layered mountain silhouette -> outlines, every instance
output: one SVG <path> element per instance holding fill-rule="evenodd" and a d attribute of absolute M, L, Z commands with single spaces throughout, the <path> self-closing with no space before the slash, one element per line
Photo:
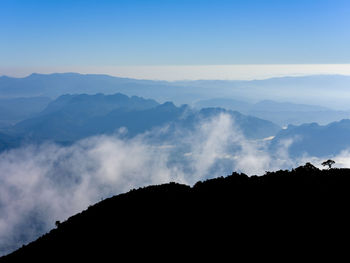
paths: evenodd
<path fill-rule="evenodd" d="M 350 121 L 346 119 L 325 125 L 320 125 L 316 123 L 310 123 L 299 125 L 290 125 L 283 130 L 272 122 L 231 110 L 213 107 L 198 109 L 193 109 L 186 105 L 176 106 L 171 101 L 161 104 L 154 100 L 135 96 L 128 96 L 118 93 L 111 95 L 98 94 L 92 95 L 83 94 L 63 95 L 49 103 L 49 99 L 40 97 L 36 98 L 3 99 L 0 107 L 6 110 L 0 114 L 24 110 L 25 114 L 18 113 L 8 116 L 14 116 L 11 121 L 28 116 L 33 116 L 8 127 L 3 127 L 0 132 L 0 151 L 13 148 L 25 143 L 39 143 L 45 141 L 52 141 L 63 144 L 70 144 L 87 137 L 97 135 L 118 133 L 121 128 L 126 128 L 125 136 L 129 138 L 154 129 L 166 126 L 171 128 L 161 137 L 157 138 L 157 142 L 174 137 L 176 131 L 191 131 L 202 122 L 222 113 L 229 114 L 247 139 L 260 139 L 275 136 L 269 147 L 270 152 L 275 152 L 287 141 L 293 142 L 288 149 L 291 157 L 297 157 L 305 154 L 318 157 L 323 157 L 335 155 L 350 147 L 349 140 Z M 306 111 L 320 114 L 323 107 L 265 101 L 255 104 L 256 112 L 278 112 L 283 109 L 290 110 L 300 115 L 306 115 Z M 231 100 L 227 99 L 227 103 Z"/>
<path fill-rule="evenodd" d="M 52 98 L 56 98 L 63 94 L 75 94 L 79 93 L 94 94 L 98 93 L 113 94 L 119 92 L 130 96 L 135 95 L 155 99 L 160 102 L 171 101 L 177 104 L 190 104 L 201 99 L 210 99 L 219 97 L 228 98 L 239 100 L 252 100 L 257 101 L 269 99 L 279 101 L 291 101 L 299 103 L 326 105 L 332 107 L 341 105 L 347 107 L 348 103 L 347 98 L 344 94 L 348 94 L 348 87 L 350 83 L 350 77 L 338 75 L 321 75 L 297 77 L 285 77 L 260 80 L 246 81 L 205 80 L 193 81 L 178 81 L 174 82 L 143 80 L 116 77 L 105 75 L 69 73 L 55 73 L 53 74 L 32 74 L 24 78 L 0 77 L 0 98 L 28 97 L 43 96 Z M 330 92 L 330 87 L 334 91 L 339 92 Z"/>
<path fill-rule="evenodd" d="M 298 125 L 305 123 L 309 123 L 316 122 L 322 125 L 350 117 L 350 111 L 343 111 L 335 110 L 325 107 L 314 105 L 310 105 L 286 102 L 279 102 L 268 100 L 263 100 L 256 103 L 251 103 L 244 101 L 226 98 L 213 98 L 215 99 L 201 100 L 196 102 L 194 106 L 198 108 L 209 107 L 219 107 L 227 109 L 239 111 L 239 112 L 267 120 L 269 120 L 279 125 L 284 126 L 291 124 Z"/>
<path fill-rule="evenodd" d="M 21 139 L 17 137 L 13 136 L 3 133 L 0 132 L 0 151 L 1 151 L 9 149 L 19 147 L 21 143 Z"/>
<path fill-rule="evenodd" d="M 342 151 L 348 149 L 350 146 L 350 119 L 345 119 L 340 121 L 331 123 L 327 125 L 319 125 L 316 123 L 303 124 L 298 126 L 293 125 L 289 125 L 287 129 L 281 130 L 272 141 L 270 146 L 271 150 L 278 149 L 283 142 L 289 140 L 292 142 L 288 150 L 291 156 L 297 157 L 305 154 L 319 157 L 330 156 L 338 154 Z"/>
<path fill-rule="evenodd" d="M 310 76 L 288 77 L 279 77 L 267 79 L 246 81 L 232 80 L 209 80 L 187 81 L 179 81 L 174 83 L 180 86 L 185 86 L 201 88 L 208 91 L 215 88 L 216 92 L 211 93 L 206 99 L 219 98 L 231 98 L 235 100 L 257 101 L 266 100 L 270 100 L 282 102 L 285 101 L 290 101 L 301 104 L 316 104 L 338 109 L 340 105 L 344 109 L 348 109 L 348 103 L 350 76 L 342 75 L 308 75 Z"/>
<path fill-rule="evenodd" d="M 73 216 L 64 222 L 56 222 L 57 227 L 33 242 L 6 256 L 1 258 L 1 262 L 20 262 L 24 261 L 43 262 L 54 260 L 59 262 L 77 260 L 81 262 L 88 260 L 161 259 L 163 255 L 179 258 L 197 255 L 198 258 L 204 258 L 209 255 L 218 257 L 231 255 L 235 257 L 239 254 L 252 248 L 262 247 L 274 253 L 280 249 L 286 249 L 291 253 L 301 252 L 294 248 L 293 244 L 310 249 L 310 244 L 316 245 L 316 242 L 330 242 L 325 239 L 343 233 L 348 223 L 348 203 L 350 199 L 350 169 L 340 169 L 320 170 L 308 163 L 290 171 L 267 172 L 264 176 L 251 176 L 235 173 L 229 176 L 198 182 L 192 187 L 186 185 L 174 183 L 145 187 L 104 200 Z"/>
<path fill-rule="evenodd" d="M 50 99 L 46 97 L 32 97 L 28 98 L 0 98 L 0 128 L 8 126 L 15 124 L 15 123 L 34 116 L 38 113 L 42 111 L 49 103 Z"/>
<path fill-rule="evenodd" d="M 135 95 L 145 97 L 150 97 L 162 101 L 178 99 L 182 100 L 193 99 L 187 87 L 178 87 L 170 82 L 162 81 L 141 80 L 135 79 L 116 77 L 106 75 L 69 73 L 39 74 L 35 73 L 23 78 L 15 78 L 4 76 L 0 78 L 0 97 L 6 98 L 25 97 L 44 96 L 52 98 L 56 98 L 64 94 L 74 94 L 83 93 L 92 95 L 97 93 L 112 94 L 119 92 L 126 94 L 130 96 Z"/>
<path fill-rule="evenodd" d="M 153 100 L 140 98 L 135 96 L 131 97 L 118 93 L 113 95 L 105 95 L 101 94 L 91 95 L 64 95 L 51 102 L 44 110 L 35 117 L 22 121 L 18 123 L 8 130 L 8 133 L 21 137 L 28 141 L 37 141 L 52 140 L 58 142 L 65 142 L 69 143 L 90 136 L 104 134 L 111 134 L 116 132 L 124 126 L 127 130 L 127 136 L 131 137 L 144 132 L 149 131 L 156 127 L 160 127 L 169 124 L 184 129 L 190 129 L 196 126 L 199 122 L 224 112 L 233 117 L 238 128 L 242 130 L 243 134 L 249 138 L 263 138 L 275 135 L 281 128 L 269 121 L 250 116 L 246 116 L 238 112 L 226 110 L 219 108 L 208 108 L 200 110 L 194 110 L 185 105 L 178 107 L 171 102 L 160 104 Z"/>

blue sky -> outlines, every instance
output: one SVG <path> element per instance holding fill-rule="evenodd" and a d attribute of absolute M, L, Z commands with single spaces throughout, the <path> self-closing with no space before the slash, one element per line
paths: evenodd
<path fill-rule="evenodd" d="M 83 66 L 96 67 L 146 65 L 217 65 L 240 64 L 341 64 L 350 63 L 350 0 L 232 0 L 117 0 L 113 1 L 103 0 L 21 0 L 0 0 L 0 68 L 33 67 L 76 67 Z"/>

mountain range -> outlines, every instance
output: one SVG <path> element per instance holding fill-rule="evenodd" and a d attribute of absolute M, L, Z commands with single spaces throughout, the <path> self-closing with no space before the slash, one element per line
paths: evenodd
<path fill-rule="evenodd" d="M 295 103 L 312 104 L 324 105 L 328 107 L 345 110 L 348 110 L 348 100 L 350 96 L 348 89 L 350 82 L 350 76 L 334 75 L 320 75 L 297 77 L 285 77 L 260 80 L 241 81 L 219 80 L 179 81 L 170 82 L 164 81 L 141 80 L 116 77 L 105 75 L 101 75 L 69 73 L 55 73 L 53 74 L 33 74 L 23 78 L 15 78 L 4 76 L 0 77 L 0 98 L 29 97 L 42 96 L 52 98 L 56 98 L 63 94 L 76 94 L 80 93 L 93 94 L 99 93 L 112 94 L 119 92 L 131 96 L 135 95 L 147 98 L 152 98 L 162 103 L 168 101 L 172 101 L 176 104 L 191 104 L 199 100 L 218 98 L 227 98 L 251 102 L 252 101 L 257 102 L 263 100 L 288 101 Z"/>
<path fill-rule="evenodd" d="M 201 100 L 197 101 L 194 105 L 196 108 L 211 107 L 221 107 L 226 109 L 235 110 L 245 114 L 254 116 L 271 121 L 281 126 L 286 126 L 290 124 L 297 125 L 308 123 L 316 122 L 323 125 L 328 123 L 345 119 L 350 117 L 350 111 L 346 111 L 334 110 L 326 107 L 315 105 L 300 104 L 287 102 L 279 102 L 268 100 L 263 100 L 256 103 L 251 103 L 234 99 L 224 98 L 213 98 L 215 99 Z"/>
<path fill-rule="evenodd" d="M 68 73 L 44 75 L 33 74 L 25 78 L 0 77 L 0 158 L 3 171 L 22 161 L 20 154 L 24 152 L 31 157 L 31 147 L 20 147 L 28 144 L 45 148 L 48 141 L 58 143 L 53 148 L 71 150 L 81 142 L 74 144 L 79 140 L 101 135 L 103 139 L 112 137 L 127 143 L 146 144 L 147 154 L 153 158 L 151 151 L 161 155 L 166 154 L 164 167 L 191 174 L 201 170 L 196 160 L 204 166 L 208 165 L 200 178 L 210 178 L 210 174 L 232 170 L 233 165 L 247 162 L 251 163 L 272 162 L 274 157 L 280 154 L 280 146 L 289 144 L 287 158 L 294 160 L 307 156 L 330 159 L 350 148 L 350 122 L 347 110 L 335 110 L 330 107 L 306 104 L 302 100 L 267 100 L 263 97 L 275 93 L 275 99 L 287 96 L 292 82 L 300 84 L 299 98 L 303 98 L 302 89 L 310 85 L 312 91 L 316 84 L 321 85 L 320 94 L 329 92 L 326 86 L 335 82 L 335 89 L 344 90 L 344 100 L 347 96 L 343 87 L 347 82 L 347 76 L 317 76 L 297 78 L 285 78 L 255 81 L 205 81 L 171 82 L 126 79 L 102 75 L 86 75 Z M 266 204 L 274 198 L 292 202 L 284 193 L 289 193 L 293 198 L 297 195 L 304 197 L 295 204 L 299 207 L 305 201 L 311 207 L 319 204 L 298 187 L 314 185 L 312 192 L 323 201 L 327 202 L 322 194 L 335 190 L 344 191 L 337 184 L 348 185 L 343 176 L 349 170 L 337 170 L 321 171 L 309 165 L 292 172 L 267 173 L 262 179 L 235 173 L 233 177 L 198 183 L 193 188 L 185 185 L 171 184 L 132 191 L 135 195 L 135 200 L 146 200 L 133 211 L 121 209 L 117 216 L 109 210 L 120 210 L 109 207 L 98 211 L 112 218 L 127 215 L 120 225 L 125 226 L 131 223 L 134 227 L 140 223 L 137 219 L 142 215 L 153 215 L 174 226 L 180 221 L 181 228 L 168 229 L 168 224 L 162 224 L 151 216 L 147 223 L 154 229 L 158 228 L 152 222 L 157 222 L 169 235 L 158 235 L 159 239 L 165 240 L 180 233 L 185 236 L 194 231 L 191 226 L 217 212 L 222 217 L 215 225 L 222 223 L 222 218 L 227 218 L 239 225 L 248 222 L 252 225 L 257 224 L 246 217 L 240 222 L 236 215 L 251 213 L 242 206 L 256 209 L 251 218 L 261 218 L 268 212 L 274 213 Z M 40 218 L 41 209 L 33 209 L 27 218 L 29 227 L 21 221 L 16 227 L 17 231 L 12 243 L 2 240 L 2 250 L 11 251 L 23 240 L 31 240 L 28 231 L 42 234 L 45 230 Z M 95 215 L 85 223 L 78 214 L 79 220 L 58 223 L 58 229 L 39 240 L 55 240 L 55 235 L 69 240 L 65 235 L 81 224 L 85 230 L 96 220 L 101 220 Z M 227 130 L 221 131 L 217 116 L 230 116 L 233 121 L 230 125 L 231 137 L 226 138 Z M 151 230 L 141 224 L 131 235 L 137 237 L 141 231 L 140 243 L 150 243 L 143 237 L 152 235 Z M 57 169 L 48 170 L 48 174 L 58 180 L 62 170 L 55 155 L 51 164 Z M 197 206 L 201 216 L 186 224 L 184 213 L 190 215 Z M 124 227 L 116 227 L 113 232 L 112 240 L 119 230 L 129 245 L 135 241 L 125 235 Z M 78 227 L 78 238 L 89 240 L 90 231 L 85 237 L 82 229 Z M 224 226 L 235 235 L 238 227 L 233 228 L 228 221 Z M 168 204 L 170 208 L 165 212 L 166 219 L 157 213 Z M 159 199 L 165 200 L 154 208 L 149 207 Z M 43 246 L 53 253 L 59 253 L 47 245 Z M 211 223 L 206 220 L 200 228 L 204 228 Z M 337 182 L 332 181 L 329 174 L 335 175 Z M 156 194 L 148 200 L 148 191 Z M 92 230 L 97 239 L 105 239 Z M 248 96 L 257 90 L 258 97 Z M 286 203 L 280 203 L 272 208 L 277 209 Z M 222 144 L 211 153 L 217 142 Z M 203 232 L 199 231 L 192 236 L 201 236 Z M 44 241 L 59 247 L 54 241 Z M 236 211 L 235 218 L 231 217 L 231 211 Z M 89 215 L 94 209 L 81 213 Z M 213 235 L 213 240 L 224 238 Z M 224 229 L 219 229 L 219 233 L 226 233 Z M 14 151 L 6 152 L 14 148 L 21 148 Z M 142 205 L 152 210 L 143 210 Z M 203 190 L 206 194 L 197 196 Z M 248 192 L 240 192 L 240 187 Z M 74 238 L 75 242 L 85 242 Z M 72 225 L 66 222 L 79 222 Z M 208 159 L 201 154 L 210 155 Z M 231 185 L 230 180 L 234 181 L 235 186 Z M 122 196 L 134 196 L 130 193 Z M 274 214 L 276 219 L 281 214 Z M 349 196 L 343 195 L 346 201 Z M 105 228 L 102 233 L 109 232 Z M 107 221 L 109 228 L 112 223 Z M 61 247 L 62 251 L 69 248 Z M 287 88 L 284 94 L 283 86 Z M 220 140 L 220 135 L 226 139 Z"/>
<path fill-rule="evenodd" d="M 47 141 L 53 141 L 63 144 L 69 144 L 89 136 L 118 133 L 120 128 L 126 128 L 123 136 L 132 137 L 157 128 L 169 126 L 168 132 L 156 140 L 165 140 L 175 136 L 175 131 L 182 130 L 192 130 L 202 122 L 222 113 L 229 114 L 247 139 L 263 139 L 268 137 L 275 136 L 272 140 L 269 147 L 269 152 L 275 152 L 285 140 L 293 140 L 288 150 L 291 157 L 306 155 L 320 157 L 337 155 L 343 150 L 350 148 L 350 120 L 346 119 L 322 125 L 312 122 L 299 125 L 289 125 L 282 129 L 272 122 L 248 114 L 261 115 L 267 117 L 265 113 L 287 116 L 290 112 L 308 118 L 312 113 L 322 119 L 324 113 L 327 117 L 327 108 L 318 106 L 302 105 L 287 103 L 280 103 L 269 101 L 262 101 L 256 104 L 242 103 L 238 101 L 234 104 L 248 116 L 237 111 L 215 107 L 204 107 L 222 103 L 225 108 L 231 103 L 231 99 L 220 99 L 205 102 L 201 107 L 195 108 L 185 105 L 177 106 L 171 102 L 161 104 L 154 100 L 135 96 L 128 96 L 118 93 L 110 95 L 99 94 L 91 95 L 83 94 L 63 95 L 52 101 L 43 97 L 33 98 L 4 99 L 1 107 L 18 112 L 18 118 L 30 117 L 20 121 L 11 126 L 2 127 L 0 131 L 0 150 L 15 148 L 24 143 L 35 143 Z"/>
<path fill-rule="evenodd" d="M 5 131 L 10 135 L 20 137 L 27 141 L 32 141 L 36 142 L 50 140 L 63 143 L 67 143 L 95 135 L 112 134 L 124 127 L 127 129 L 127 136 L 131 137 L 162 126 L 171 124 L 175 128 L 190 129 L 196 126 L 199 122 L 222 113 L 229 114 L 235 121 L 237 125 L 248 138 L 259 139 L 275 135 L 281 128 L 269 121 L 250 116 L 246 116 L 238 112 L 217 108 L 207 108 L 199 110 L 195 110 L 185 105 L 178 107 L 171 102 L 160 104 L 153 100 L 140 98 L 135 96 L 131 97 L 118 93 L 113 95 L 104 95 L 102 94 L 90 95 L 83 94 L 79 95 L 64 95 L 49 103 L 47 107 L 35 117 L 19 122 Z"/>
<path fill-rule="evenodd" d="M 32 97 L 24 98 L 24 97 L 20 98 L 6 98 L 0 99 L 0 128 L 12 125 L 20 121 L 34 116 L 43 110 L 48 104 L 52 100 L 47 97 Z"/>
<path fill-rule="evenodd" d="M 4 150 L 7 150 L 13 148 L 19 147 L 21 143 L 21 139 L 7 134 L 3 133 L 0 132 L 0 152 Z"/>
<path fill-rule="evenodd" d="M 212 96 L 201 99 L 226 98 L 251 102 L 257 102 L 263 100 L 286 101 L 301 104 L 321 105 L 339 110 L 348 110 L 348 101 L 350 97 L 350 92 L 348 88 L 350 84 L 350 76 L 342 75 L 308 75 L 306 76 L 297 76 L 279 77 L 257 80 L 209 80 L 187 81 L 179 81 L 174 83 L 180 86 L 186 86 L 208 90 L 214 89 L 217 91 L 210 94 Z"/>
<path fill-rule="evenodd" d="M 350 173 L 349 169 L 320 170 L 308 163 L 290 171 L 267 172 L 264 176 L 248 176 L 244 174 L 233 173 L 229 176 L 198 182 L 192 187 L 186 185 L 174 183 L 150 186 L 133 190 L 104 200 L 73 216 L 62 222 L 56 221 L 56 228 L 35 241 L 0 259 L 3 262 L 33 261 L 37 262 L 58 261 L 115 260 L 127 258 L 137 259 L 162 259 L 164 255 L 172 255 L 172 258 L 179 259 L 184 257 L 205 258 L 209 255 L 217 258 L 230 256 L 245 255 L 247 248 L 261 249 L 270 251 L 271 247 L 280 251 L 297 242 L 298 246 L 310 247 L 310 242 L 315 245 L 322 242 L 337 241 L 338 234 L 346 229 L 349 217 L 346 208 L 349 201 Z"/>
<path fill-rule="evenodd" d="M 279 148 L 281 143 L 284 141 L 291 140 L 292 142 L 288 149 L 290 156 L 296 157 L 305 155 L 320 157 L 333 156 L 338 154 L 342 151 L 346 150 L 350 148 L 350 119 L 345 119 L 340 121 L 331 123 L 327 125 L 320 125 L 316 123 L 310 123 L 297 126 L 293 125 L 289 125 L 288 128 L 280 131 L 271 142 L 270 149 L 274 150 Z"/>
<path fill-rule="evenodd" d="M 110 94 L 114 94 L 118 92 L 131 96 L 135 95 L 147 98 L 153 98 L 158 100 L 164 102 L 173 98 L 180 97 L 184 98 L 187 92 L 183 93 L 185 89 L 180 87 L 176 87 L 169 82 L 161 81 L 142 80 L 114 77 L 106 75 L 100 75 L 88 74 L 86 75 L 75 73 L 34 74 L 35 73 L 23 78 L 15 78 L 4 76 L 0 77 L 0 98 L 32 97 L 37 96 L 43 96 L 52 98 L 56 98 L 64 94 L 94 94 L 99 93 Z"/>

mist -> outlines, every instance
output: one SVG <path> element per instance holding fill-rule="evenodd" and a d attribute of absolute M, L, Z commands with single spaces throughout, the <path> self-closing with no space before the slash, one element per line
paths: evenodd
<path fill-rule="evenodd" d="M 149 137 L 160 136 L 170 127 L 162 127 L 130 139 L 122 135 L 127 131 L 121 130 L 110 136 L 95 136 L 80 141 L 70 146 L 63 146 L 48 142 L 38 145 L 28 145 L 0 153 L 0 255 L 6 254 L 26 243 L 30 242 L 54 227 L 54 221 L 65 220 L 70 216 L 105 198 L 143 186 L 165 183 L 172 181 L 192 185 L 199 180 L 228 175 L 234 171 L 247 173 L 249 175 L 262 175 L 267 171 L 291 168 L 309 161 L 319 165 L 323 160 L 304 155 L 298 160 L 292 160 L 288 155 L 288 148 L 293 141 L 283 141 L 275 154 L 268 153 L 266 149 L 266 141 L 246 139 L 229 114 L 220 114 L 198 124 L 193 131 L 176 130 L 173 136 L 160 144 Z M 350 166 L 350 151 L 345 151 L 333 159 L 341 166 Z"/>

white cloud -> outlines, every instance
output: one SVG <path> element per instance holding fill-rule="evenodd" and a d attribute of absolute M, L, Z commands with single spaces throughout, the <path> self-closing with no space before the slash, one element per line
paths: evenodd
<path fill-rule="evenodd" d="M 292 141 L 287 141 L 282 144 L 276 156 L 269 155 L 263 146 L 268 142 L 260 141 L 250 141 L 245 138 L 229 115 L 221 114 L 213 118 L 202 122 L 191 132 L 177 131 L 174 137 L 160 145 L 150 141 L 147 133 L 132 139 L 121 139 L 118 134 L 114 136 L 102 136 L 92 137 L 78 142 L 71 146 L 64 147 L 54 144 L 34 145 L 11 150 L 0 154 L 0 246 L 3 250 L 0 254 L 7 253 L 15 247 L 34 239 L 54 226 L 55 220 L 63 220 L 101 199 L 142 186 L 173 181 L 189 184 L 207 178 L 226 175 L 234 171 L 238 171 L 253 174 L 261 175 L 266 171 L 288 168 L 304 163 L 311 159 L 290 160 L 287 150 Z M 335 160 L 340 164 L 346 166 L 350 165 L 350 152 L 342 152 Z M 153 134 L 161 134 L 168 129 L 158 129 Z M 37 220 L 35 225 L 30 224 L 34 218 Z M 26 236 L 26 240 L 20 239 L 19 235 Z M 318 164 L 322 161 L 314 159 Z"/>
<path fill-rule="evenodd" d="M 224 154 L 229 137 L 229 131 L 231 124 L 230 116 L 222 115 L 201 124 L 192 134 L 175 140 L 180 144 L 190 143 L 190 151 L 194 153 L 188 165 L 180 162 L 172 162 L 174 146 L 166 144 L 158 146 L 147 141 L 147 134 L 131 139 L 120 139 L 119 135 L 113 136 L 102 136 L 92 137 L 78 142 L 71 146 L 65 147 L 54 144 L 33 145 L 11 150 L 0 155 L 0 248 L 10 244 L 21 245 L 24 240 L 16 240 L 20 234 L 28 237 L 26 241 L 31 240 L 51 228 L 56 220 L 62 220 L 96 202 L 103 198 L 145 185 L 157 184 L 174 181 L 190 184 L 209 176 L 209 170 L 219 156 Z M 42 228 L 37 232 L 37 226 L 31 226 L 28 222 L 33 211 L 37 220 L 42 224 Z M 154 132 L 163 133 L 162 129 Z"/>

